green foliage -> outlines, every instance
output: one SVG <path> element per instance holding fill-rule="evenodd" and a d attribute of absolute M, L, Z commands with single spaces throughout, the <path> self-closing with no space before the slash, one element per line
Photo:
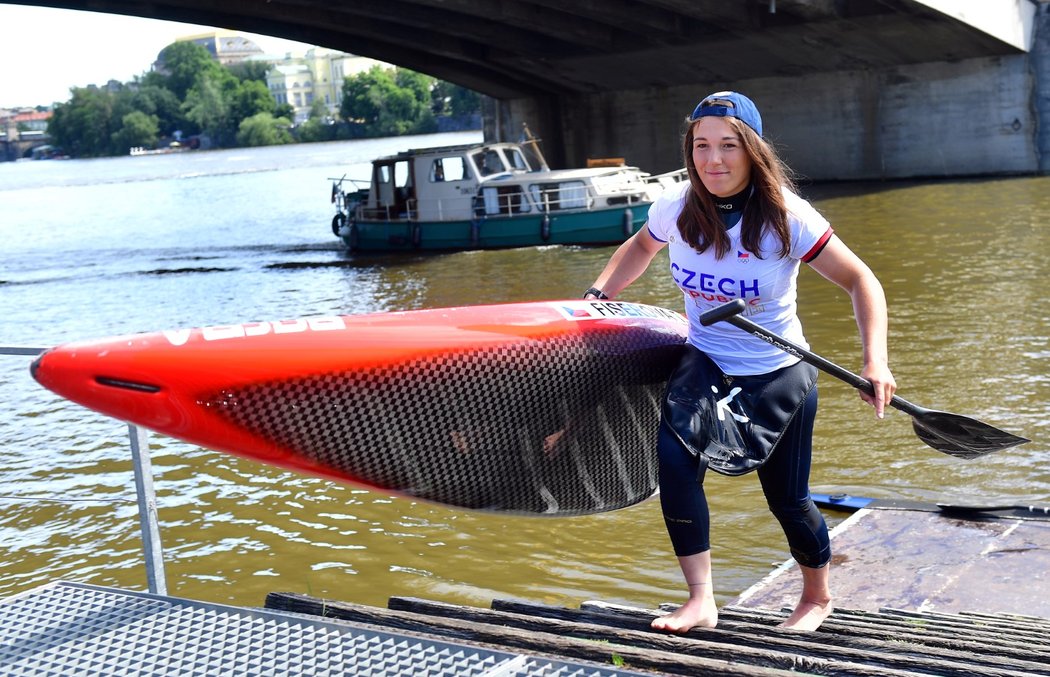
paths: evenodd
<path fill-rule="evenodd" d="M 445 81 L 437 81 L 431 93 L 432 99 L 432 109 L 435 115 L 445 115 L 460 116 L 478 113 L 481 107 L 481 99 L 479 93 Z"/>
<path fill-rule="evenodd" d="M 129 96 L 130 108 L 157 117 L 159 133 L 164 136 L 171 136 L 175 131 L 183 128 L 186 122 L 181 109 L 181 102 L 172 91 L 163 87 L 154 85 L 145 85 L 132 90 Z"/>
<path fill-rule="evenodd" d="M 236 120 L 242 120 L 253 116 L 259 113 L 274 113 L 277 105 L 275 100 L 265 84 L 256 80 L 243 80 L 236 85 L 228 97 L 230 101 L 230 116 Z"/>
<path fill-rule="evenodd" d="M 123 116 L 121 129 L 113 134 L 111 147 L 116 153 L 127 154 L 133 146 L 151 148 L 157 143 L 159 134 L 159 126 L 157 116 L 138 111 L 133 111 Z"/>
<path fill-rule="evenodd" d="M 337 136 L 339 128 L 332 123 L 327 106 L 322 99 L 315 99 L 311 107 L 310 115 L 307 121 L 297 127 L 295 134 L 298 140 L 302 142 L 313 142 L 334 140 Z"/>
<path fill-rule="evenodd" d="M 268 71 L 273 68 L 273 64 L 255 60 L 226 65 L 226 69 L 240 81 L 258 81 L 265 85 Z"/>
<path fill-rule="evenodd" d="M 149 72 L 114 89 L 73 88 L 70 101 L 56 105 L 47 129 L 55 144 L 74 157 L 92 157 L 127 153 L 132 146 L 152 147 L 181 133 L 184 138 L 198 134 L 206 135 L 214 146 L 259 145 L 424 133 L 437 131 L 437 116 L 476 114 L 480 109 L 479 94 L 411 70 L 377 66 L 344 80 L 338 120 L 321 99 L 314 100 L 308 120 L 295 128 L 288 122 L 296 117 L 290 104 L 277 104 L 265 81 L 270 64 L 249 61 L 226 68 L 217 63 L 205 48 L 190 42 L 176 42 L 161 51 L 162 70 Z"/>
<path fill-rule="evenodd" d="M 201 46 L 191 42 L 180 41 L 170 45 L 161 51 L 160 58 L 163 64 L 163 70 L 166 74 L 161 77 L 164 86 L 175 94 L 179 100 L 185 100 L 190 90 L 197 85 L 201 78 L 209 76 L 220 78 L 224 75 L 235 77 L 213 60 L 208 50 Z"/>
<path fill-rule="evenodd" d="M 389 136 L 431 132 L 437 129 L 433 108 L 433 92 L 438 81 L 433 77 L 405 69 L 384 68 L 380 66 L 374 66 L 368 71 L 344 79 L 342 104 L 340 114 L 348 122 L 364 128 L 366 136 Z"/>
<path fill-rule="evenodd" d="M 187 93 L 182 105 L 182 109 L 187 120 L 195 124 L 200 131 L 210 136 L 216 144 L 222 145 L 228 135 L 230 119 L 230 101 L 224 96 L 222 79 L 203 73 L 196 83 Z"/>
<path fill-rule="evenodd" d="M 236 137 L 237 143 L 242 146 L 262 146 L 283 144 L 294 142 L 289 129 L 291 122 L 285 118 L 274 118 L 270 112 L 261 112 L 241 121 Z"/>
<path fill-rule="evenodd" d="M 56 105 L 48 125 L 48 131 L 54 145 L 61 147 L 69 154 L 79 157 L 98 157 L 108 153 L 111 136 L 116 130 L 112 128 L 112 114 L 115 101 L 113 95 L 95 88 L 73 88 L 71 92 L 72 96 L 69 102 Z"/>

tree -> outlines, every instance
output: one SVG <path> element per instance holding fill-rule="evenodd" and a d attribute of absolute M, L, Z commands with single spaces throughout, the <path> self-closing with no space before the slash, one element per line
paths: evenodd
<path fill-rule="evenodd" d="M 273 68 L 272 64 L 261 61 L 256 61 L 252 60 L 227 65 L 226 68 L 232 75 L 242 82 L 250 80 L 258 81 L 266 85 L 267 76 L 268 72 Z"/>
<path fill-rule="evenodd" d="M 433 131 L 436 127 L 431 109 L 431 90 L 435 81 L 432 77 L 402 69 L 385 69 L 380 66 L 374 66 L 368 71 L 344 79 L 341 115 L 350 122 L 366 126 L 368 136 L 386 136 Z"/>
<path fill-rule="evenodd" d="M 116 154 L 127 154 L 132 147 L 153 147 L 157 142 L 159 134 L 158 118 L 153 115 L 148 115 L 140 111 L 134 111 L 123 116 L 121 129 L 112 135 L 112 148 Z"/>
<path fill-rule="evenodd" d="M 256 80 L 242 80 L 232 90 L 230 98 L 230 118 L 234 123 L 239 125 L 240 121 L 262 112 L 273 113 L 276 107 L 276 101 L 265 84 Z"/>
<path fill-rule="evenodd" d="M 376 124 L 380 113 L 380 104 L 379 97 L 372 95 L 373 88 L 379 89 L 384 82 L 392 81 L 389 72 L 377 64 L 367 71 L 351 76 L 347 76 L 344 80 L 342 91 L 343 96 L 340 113 L 343 118 L 352 122 L 359 122 L 367 125 Z"/>
<path fill-rule="evenodd" d="M 474 91 L 445 81 L 437 80 L 432 90 L 432 109 L 435 115 L 445 115 L 458 116 L 471 115 L 480 112 L 481 104 L 481 95 Z"/>
<path fill-rule="evenodd" d="M 185 125 L 186 121 L 181 108 L 181 102 L 172 91 L 164 87 L 155 85 L 141 85 L 130 94 L 130 108 L 157 117 L 159 134 L 163 136 L 172 136 L 176 130 L 181 130 Z"/>
<path fill-rule="evenodd" d="M 74 157 L 97 157 L 108 153 L 112 135 L 114 131 L 112 123 L 113 96 L 106 92 L 92 88 L 71 88 L 71 100 L 64 104 L 57 104 L 48 125 L 48 132 L 54 144 L 61 147 Z"/>
<path fill-rule="evenodd" d="M 167 46 L 160 54 L 163 70 L 160 79 L 165 87 L 174 93 L 178 99 L 184 101 L 192 88 L 196 86 L 202 76 L 213 76 L 220 81 L 223 75 L 234 77 L 212 59 L 210 53 L 203 47 L 192 42 L 180 41 Z"/>
<path fill-rule="evenodd" d="M 331 123 L 330 116 L 327 106 L 322 99 L 316 99 L 312 102 L 308 119 L 297 127 L 295 131 L 296 138 L 302 142 L 313 142 L 333 140 L 336 132 L 336 127 Z"/>
<path fill-rule="evenodd" d="M 223 145 L 227 140 L 229 130 L 228 125 L 230 115 L 229 104 L 223 92 L 221 81 L 206 74 L 202 74 L 195 85 L 188 91 L 182 106 L 186 119 L 197 125 L 201 131 L 211 136 L 215 143 Z"/>
<path fill-rule="evenodd" d="M 291 123 L 287 118 L 274 118 L 269 112 L 262 112 L 243 120 L 240 124 L 236 137 L 237 143 L 242 146 L 261 146 L 291 143 L 293 139 L 289 130 Z"/>

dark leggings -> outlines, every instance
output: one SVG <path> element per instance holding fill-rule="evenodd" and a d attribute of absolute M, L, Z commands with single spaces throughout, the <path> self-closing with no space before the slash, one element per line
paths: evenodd
<path fill-rule="evenodd" d="M 817 390 L 814 386 L 801 410 L 795 416 L 768 460 L 757 472 L 768 506 L 783 528 L 793 558 L 801 565 L 817 568 L 825 566 L 830 559 L 831 551 L 827 527 L 822 515 L 811 499 L 808 485 L 812 454 L 812 433 L 817 407 Z M 660 498 L 666 525 L 676 556 L 687 556 L 710 550 L 710 518 L 703 483 L 707 468 L 698 457 L 693 457 L 666 426 L 661 424 L 658 442 Z"/>

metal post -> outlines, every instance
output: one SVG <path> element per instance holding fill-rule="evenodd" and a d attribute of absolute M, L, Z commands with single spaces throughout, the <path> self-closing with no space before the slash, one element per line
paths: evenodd
<path fill-rule="evenodd" d="M 132 424 L 128 424 L 132 454 L 140 523 L 147 574 L 148 589 L 151 593 L 163 595 L 167 594 L 160 535 L 148 442 L 148 432 Z"/>

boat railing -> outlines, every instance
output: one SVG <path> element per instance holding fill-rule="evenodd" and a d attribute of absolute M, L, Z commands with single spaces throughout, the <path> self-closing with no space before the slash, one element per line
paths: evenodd
<path fill-rule="evenodd" d="M 133 471 L 136 490 L 140 528 L 142 538 L 148 589 L 150 593 L 166 595 L 167 591 L 157 509 L 147 431 L 133 424 L 128 424 L 129 442 L 133 464 Z M 0 355 L 35 357 L 44 352 L 46 348 L 23 346 L 0 346 Z"/>
<path fill-rule="evenodd" d="M 687 175 L 687 171 L 684 167 L 680 169 L 656 175 L 651 175 L 645 178 L 646 183 L 655 184 L 663 188 L 668 188 L 682 181 L 688 180 Z"/>

